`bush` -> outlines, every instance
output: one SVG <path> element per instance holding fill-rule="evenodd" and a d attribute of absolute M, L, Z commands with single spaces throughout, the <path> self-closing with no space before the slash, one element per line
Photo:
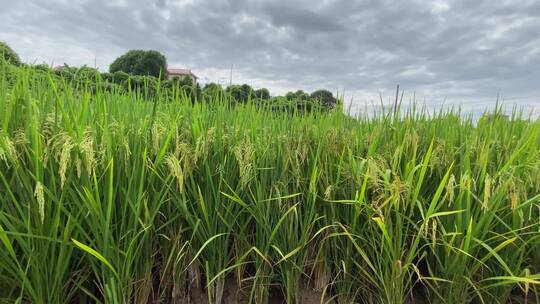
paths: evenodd
<path fill-rule="evenodd" d="M 82 80 L 91 81 L 96 81 L 100 78 L 100 73 L 97 69 L 86 66 L 83 66 L 77 70 L 77 77 Z"/>
<path fill-rule="evenodd" d="M 122 71 L 117 71 L 113 73 L 112 74 L 112 78 L 114 83 L 118 84 L 122 84 L 126 82 L 130 77 L 131 76 L 127 73 Z"/>
<path fill-rule="evenodd" d="M 18 66 L 22 65 L 22 63 L 17 53 L 12 50 L 5 42 L 0 42 L 0 58 L 2 58 L 8 62 L 9 63 Z"/>
<path fill-rule="evenodd" d="M 193 82 L 191 78 L 192 77 L 180 77 L 176 76 L 169 80 L 168 83 L 170 88 L 175 87 L 189 87 L 193 86 Z"/>
<path fill-rule="evenodd" d="M 112 75 L 112 73 L 104 72 L 106 73 L 101 73 L 101 76 L 102 80 L 103 80 L 110 83 L 114 83 L 113 73 Z"/>
<path fill-rule="evenodd" d="M 45 64 L 39 64 L 37 65 L 33 65 L 32 68 L 39 71 L 48 72 L 52 71 L 52 70 L 49 65 Z"/>
<path fill-rule="evenodd" d="M 66 64 L 64 64 L 64 65 L 55 69 L 55 74 L 59 76 L 67 81 L 73 81 L 77 78 L 76 77 L 78 70 L 79 69 L 75 67 L 71 67 Z"/>
<path fill-rule="evenodd" d="M 133 91 L 139 92 L 147 97 L 153 96 L 156 94 L 157 80 L 155 77 L 149 76 L 130 76 L 126 83 L 125 81 L 124 86 Z"/>

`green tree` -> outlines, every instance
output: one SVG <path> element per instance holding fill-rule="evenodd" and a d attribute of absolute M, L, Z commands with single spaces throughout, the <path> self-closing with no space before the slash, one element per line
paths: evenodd
<path fill-rule="evenodd" d="M 241 84 L 243 85 L 232 85 L 228 86 L 226 90 L 236 102 L 246 102 L 253 97 L 253 91 L 252 87 L 246 84 Z"/>
<path fill-rule="evenodd" d="M 119 57 L 111 64 L 109 69 L 112 74 L 118 71 L 122 71 L 132 75 L 151 76 L 160 77 L 164 80 L 167 76 L 167 62 L 165 56 L 157 51 L 151 50 L 146 51 L 144 50 L 131 50 Z"/>
<path fill-rule="evenodd" d="M 170 82 L 172 86 L 188 87 L 192 87 L 194 85 L 193 81 L 191 77 L 180 77 L 176 76 L 172 78 Z"/>
<path fill-rule="evenodd" d="M 310 98 L 315 102 L 328 109 L 334 108 L 337 102 L 336 98 L 333 95 L 330 91 L 326 90 L 318 90 L 311 93 Z"/>
<path fill-rule="evenodd" d="M 224 92 L 223 88 L 220 84 L 214 83 L 207 83 L 202 89 L 202 95 L 205 101 L 207 101 L 211 102 L 216 100 L 220 100 L 223 95 L 223 91 Z"/>
<path fill-rule="evenodd" d="M 0 42 L 0 58 L 2 58 L 8 62 L 8 63 L 19 66 L 23 64 L 22 63 L 19 57 L 16 52 L 11 49 L 6 43 L 2 42 Z"/>
<path fill-rule="evenodd" d="M 79 78 L 88 80 L 95 81 L 97 80 L 100 74 L 98 70 L 94 68 L 84 65 L 78 69 L 77 74 Z"/>
<path fill-rule="evenodd" d="M 157 83 L 158 79 L 152 76 L 144 76 L 137 75 L 133 76 L 130 76 L 128 80 L 124 84 L 128 90 L 130 90 L 134 92 L 138 92 L 142 94 L 147 98 L 156 95 L 156 91 Z"/>
<path fill-rule="evenodd" d="M 257 99 L 268 100 L 270 99 L 270 93 L 268 89 L 264 88 L 261 88 L 254 91 L 253 94 Z"/>
<path fill-rule="evenodd" d="M 55 68 L 54 73 L 59 76 L 68 81 L 73 81 L 77 78 L 77 74 L 79 69 L 76 67 L 72 67 L 64 63 L 64 65 L 59 67 Z"/>
<path fill-rule="evenodd" d="M 208 83 L 204 85 L 203 89 L 202 89 L 204 94 L 215 94 L 223 90 L 222 86 L 219 84 L 212 82 L 213 83 Z"/>
<path fill-rule="evenodd" d="M 295 92 L 288 92 L 285 97 L 290 101 L 294 100 L 299 101 L 305 101 L 309 99 L 309 94 L 305 92 L 302 90 L 298 90 Z"/>

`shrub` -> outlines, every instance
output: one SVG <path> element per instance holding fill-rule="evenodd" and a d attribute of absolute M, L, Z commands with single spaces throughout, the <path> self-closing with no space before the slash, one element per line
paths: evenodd
<path fill-rule="evenodd" d="M 92 81 L 96 81 L 100 78 L 100 73 L 97 69 L 86 66 L 81 66 L 77 71 L 77 75 L 79 79 L 84 80 Z"/>
<path fill-rule="evenodd" d="M 113 75 L 112 73 L 104 72 L 106 73 L 101 73 L 101 78 L 105 81 L 111 83 L 115 82 L 114 81 Z"/>
<path fill-rule="evenodd" d="M 0 42 L 0 58 L 2 58 L 8 62 L 8 63 L 19 66 L 23 64 L 22 63 L 17 53 L 10 48 L 5 42 Z"/>
<path fill-rule="evenodd" d="M 39 64 L 37 65 L 33 65 L 32 68 L 39 71 L 48 72 L 52 71 L 52 70 L 49 65 L 45 64 Z"/>
<path fill-rule="evenodd" d="M 127 73 L 122 71 L 115 71 L 117 72 L 113 72 L 112 75 L 113 82 L 117 84 L 121 84 L 127 81 L 130 77 L 131 76 Z"/>

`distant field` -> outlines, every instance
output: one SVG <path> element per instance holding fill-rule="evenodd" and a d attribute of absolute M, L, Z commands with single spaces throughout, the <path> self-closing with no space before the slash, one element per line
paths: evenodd
<path fill-rule="evenodd" d="M 213 103 L 194 103 L 183 95 L 172 96 L 172 101 L 148 100 L 136 93 L 123 93 L 81 86 L 76 88 L 65 82 L 30 69 L 0 65 L 0 303 L 269 303 L 514 303 L 540 303 L 540 120 L 529 120 L 514 116 L 505 119 L 496 113 L 474 121 L 446 111 L 430 117 L 416 109 L 398 117 L 387 111 L 357 119 L 344 115 L 341 107 L 329 112 L 298 113 L 269 110 L 251 103 L 231 105 L 225 98 L 215 97 Z"/>

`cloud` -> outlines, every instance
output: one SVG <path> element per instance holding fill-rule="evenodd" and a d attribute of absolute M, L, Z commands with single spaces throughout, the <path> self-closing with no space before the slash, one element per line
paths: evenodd
<path fill-rule="evenodd" d="M 45 0 L 13 1 L 1 0 L 3 9 L 0 13 L 3 24 L 0 39 L 6 41 L 27 61 L 96 65 L 105 70 L 113 59 L 130 49 L 156 49 L 165 54 L 170 66 L 189 67 L 199 74 L 204 81 L 229 82 L 232 68 L 233 81 L 269 87 L 273 93 L 280 94 L 293 89 L 313 90 L 319 88 L 345 90 L 348 101 L 352 96 L 358 105 L 378 100 L 380 93 L 391 95 L 398 83 L 410 93 L 434 105 L 444 100 L 450 103 L 485 104 L 494 103 L 498 95 L 522 105 L 540 108 L 540 37 L 537 30 L 540 26 L 540 1 L 485 1 L 447 0 L 419 1 L 362 0 L 358 1 L 332 0 L 319 1 L 291 0 L 286 2 L 234 0 L 224 1 L 197 0 L 115 1 L 106 0 L 86 1 Z"/>

